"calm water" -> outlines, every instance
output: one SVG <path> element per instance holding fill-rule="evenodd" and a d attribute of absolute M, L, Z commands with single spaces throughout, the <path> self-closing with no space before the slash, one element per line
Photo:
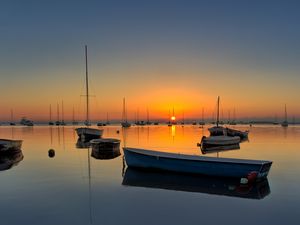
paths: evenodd
<path fill-rule="evenodd" d="M 173 224 L 298 224 L 298 207 L 300 203 L 299 179 L 300 165 L 300 127 L 290 127 L 286 129 L 273 126 L 255 126 L 250 128 L 249 141 L 242 143 L 241 149 L 205 155 L 210 156 L 273 160 L 273 164 L 267 181 L 254 186 L 241 187 L 230 180 L 160 173 L 150 173 L 127 169 L 123 161 L 123 154 L 113 159 L 102 160 L 90 156 L 90 150 L 76 147 L 77 138 L 73 127 L 9 127 L 1 126 L 0 131 L 0 138 L 11 138 L 24 140 L 22 150 L 24 158 L 20 155 L 12 159 L 20 162 L 9 169 L 0 171 L 0 212 L 1 224 L 105 224 Z M 208 135 L 207 126 L 203 129 L 196 126 L 176 126 L 170 127 L 164 126 L 134 127 L 128 128 L 124 134 L 118 126 L 104 127 L 104 136 L 122 139 L 121 146 L 147 148 L 180 153 L 202 155 L 197 145 L 203 135 Z M 55 149 L 56 154 L 54 158 L 47 157 L 49 148 Z M 4 169 L 4 160 L 0 161 L 0 168 Z M 235 126 L 243 130 L 250 127 Z"/>

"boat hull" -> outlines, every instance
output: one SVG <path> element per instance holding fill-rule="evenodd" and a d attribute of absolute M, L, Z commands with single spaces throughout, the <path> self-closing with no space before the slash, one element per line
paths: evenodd
<path fill-rule="evenodd" d="M 272 164 L 272 161 L 250 160 L 223 158 L 210 157 L 186 155 L 170 153 L 166 153 L 148 150 L 137 149 L 131 148 L 123 148 L 126 162 L 129 167 L 135 167 L 147 169 L 162 170 L 177 172 L 201 174 L 203 175 L 216 176 L 229 177 L 246 178 L 249 174 L 254 172 L 256 173 L 255 180 L 259 180 L 263 178 L 267 177 L 269 171 Z"/>
<path fill-rule="evenodd" d="M 85 141 L 89 141 L 93 139 L 101 138 L 103 134 L 103 130 L 96 129 L 92 128 L 84 127 L 79 128 L 75 129 L 77 133 L 77 134 L 80 139 L 81 140 L 87 142 Z"/>
<path fill-rule="evenodd" d="M 248 138 L 248 135 L 249 131 L 242 131 L 226 127 L 220 126 L 216 127 L 216 126 L 208 129 L 210 133 L 211 136 L 218 136 L 225 135 L 233 137 L 236 136 L 241 137 L 239 138 L 244 139 Z"/>
<path fill-rule="evenodd" d="M 0 139 L 0 152 L 3 153 L 1 152 L 6 152 L 16 150 L 20 150 L 22 146 L 22 140 L 14 140 L 4 139 Z"/>
<path fill-rule="evenodd" d="M 221 146 L 227 146 L 238 145 L 240 142 L 240 137 L 221 136 L 211 136 L 209 137 L 203 136 L 201 142 L 201 146 L 204 148 L 214 147 Z"/>

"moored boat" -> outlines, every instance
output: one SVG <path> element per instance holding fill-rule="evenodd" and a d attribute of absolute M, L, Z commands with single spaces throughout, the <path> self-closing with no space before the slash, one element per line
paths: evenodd
<path fill-rule="evenodd" d="M 103 134 L 103 130 L 96 129 L 87 127 L 80 127 L 75 129 L 79 138 L 83 141 L 91 141 L 89 140 L 100 138 Z"/>
<path fill-rule="evenodd" d="M 92 152 L 91 156 L 97 159 L 112 159 L 118 157 L 120 154 L 120 140 L 116 139 L 108 138 L 104 138 L 102 139 L 95 139 L 90 141 L 92 148 Z"/>
<path fill-rule="evenodd" d="M 226 127 L 220 126 L 215 126 L 208 129 L 210 133 L 211 136 L 216 136 L 225 135 L 233 137 L 236 136 L 241 137 L 239 138 L 244 139 L 248 138 L 248 134 L 249 132 L 248 130 L 244 131 L 242 131 Z"/>
<path fill-rule="evenodd" d="M 0 139 L 0 153 L 2 153 L 16 150 L 20 150 L 22 145 L 22 140 L 18 140 L 4 139 Z"/>
<path fill-rule="evenodd" d="M 218 146 L 225 146 L 238 145 L 240 142 L 240 137 L 236 136 L 233 137 L 224 135 L 222 136 L 208 136 L 210 137 L 203 136 L 201 140 L 201 146 L 204 148 Z"/>
<path fill-rule="evenodd" d="M 106 152 L 113 151 L 119 151 L 120 147 L 120 140 L 111 138 L 103 138 L 99 139 L 94 139 L 90 141 L 91 145 L 93 150 L 102 151 L 104 152 L 105 150 Z"/>
<path fill-rule="evenodd" d="M 85 123 L 86 127 L 82 127 L 78 128 L 75 129 L 79 138 L 84 142 L 89 141 L 92 139 L 101 138 L 102 134 L 103 134 L 103 130 L 92 128 L 87 127 L 91 125 L 90 121 L 89 112 L 89 92 L 88 72 L 87 53 L 87 46 L 85 46 L 85 52 L 86 70 L 86 119 Z"/>
<path fill-rule="evenodd" d="M 239 159 L 227 158 L 209 157 L 201 156 L 180 154 L 161 152 L 157 151 L 133 148 L 123 147 L 126 163 L 130 167 L 135 167 L 147 169 L 163 170 L 186 173 L 192 173 L 213 176 L 244 178 L 251 178 L 251 181 L 257 181 L 263 178 L 267 177 L 272 164 L 272 161 Z"/>
<path fill-rule="evenodd" d="M 33 121 L 26 119 L 26 117 L 23 117 L 20 122 L 21 125 L 28 126 L 33 126 L 34 124 L 33 125 Z"/>

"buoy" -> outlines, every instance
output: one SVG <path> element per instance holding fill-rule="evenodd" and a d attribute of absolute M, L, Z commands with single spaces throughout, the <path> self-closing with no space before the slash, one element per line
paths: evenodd
<path fill-rule="evenodd" d="M 49 157 L 52 158 L 55 156 L 55 150 L 53 149 L 49 149 L 48 154 Z"/>
<path fill-rule="evenodd" d="M 241 184 L 248 184 L 248 179 L 246 178 L 241 178 L 240 181 Z"/>
<path fill-rule="evenodd" d="M 119 130 L 117 130 L 116 133 L 119 134 Z"/>
<path fill-rule="evenodd" d="M 254 183 L 257 177 L 258 173 L 259 172 L 253 171 L 251 172 L 247 175 L 247 177 L 248 181 L 252 183 L 253 181 Z"/>

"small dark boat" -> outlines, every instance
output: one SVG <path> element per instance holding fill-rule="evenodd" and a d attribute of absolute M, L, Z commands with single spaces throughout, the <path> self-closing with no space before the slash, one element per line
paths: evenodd
<path fill-rule="evenodd" d="M 169 153 L 149 150 L 123 147 L 126 162 L 129 167 L 135 167 L 147 169 L 162 170 L 186 173 L 192 173 L 213 176 L 231 177 L 242 178 L 246 178 L 251 181 L 257 181 L 268 176 L 272 163 L 271 161 L 238 159 L 229 158 L 207 157 L 203 156 Z"/>
<path fill-rule="evenodd" d="M 120 140 L 116 139 L 108 138 L 104 138 L 102 139 L 94 139 L 90 141 L 92 148 L 92 157 L 96 158 L 97 159 L 112 159 L 118 157 L 120 154 Z"/>
<path fill-rule="evenodd" d="M 240 137 L 236 136 L 228 136 L 222 135 L 224 136 L 208 136 L 210 137 L 203 136 L 201 140 L 201 145 L 203 148 L 216 147 L 223 146 L 227 146 L 238 145 L 240 142 Z"/>

